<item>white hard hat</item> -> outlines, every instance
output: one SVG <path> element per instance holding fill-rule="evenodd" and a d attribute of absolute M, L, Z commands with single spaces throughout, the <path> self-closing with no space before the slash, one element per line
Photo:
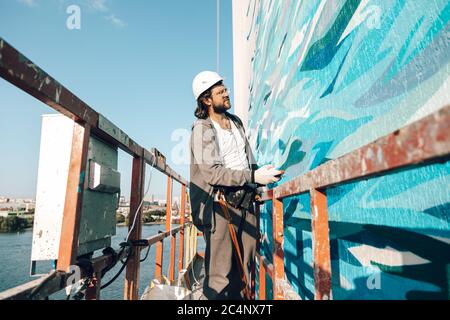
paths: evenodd
<path fill-rule="evenodd" d="M 218 82 L 223 80 L 223 79 L 220 75 L 215 72 L 211 71 L 202 71 L 194 77 L 192 85 L 193 92 L 196 100 L 198 99 L 200 95 L 211 87 Z"/>

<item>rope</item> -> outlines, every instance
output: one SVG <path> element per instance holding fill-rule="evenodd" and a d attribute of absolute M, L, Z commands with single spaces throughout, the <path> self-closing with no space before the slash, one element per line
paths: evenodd
<path fill-rule="evenodd" d="M 228 205 L 223 194 L 220 191 L 219 196 L 219 202 L 224 212 L 225 217 L 228 221 L 228 227 L 231 239 L 235 250 L 234 249 L 235 256 L 238 262 L 239 269 L 241 280 L 245 285 L 244 290 L 244 295 L 247 300 L 252 300 L 250 291 L 248 285 L 248 280 L 245 272 L 244 265 L 242 257 L 241 252 L 237 238 L 236 232 L 232 223 L 232 219 L 229 213 L 228 209 Z"/>
<path fill-rule="evenodd" d="M 193 279 L 195 282 L 195 284 L 191 287 L 197 286 L 201 283 L 196 279 L 195 274 L 195 267 L 193 263 L 191 270 L 192 272 Z"/>

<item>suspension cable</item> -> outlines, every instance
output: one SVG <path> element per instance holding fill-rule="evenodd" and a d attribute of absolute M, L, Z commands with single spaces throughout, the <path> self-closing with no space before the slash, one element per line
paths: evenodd
<path fill-rule="evenodd" d="M 220 73 L 220 0 L 217 0 L 216 3 L 216 72 L 219 73 Z"/>

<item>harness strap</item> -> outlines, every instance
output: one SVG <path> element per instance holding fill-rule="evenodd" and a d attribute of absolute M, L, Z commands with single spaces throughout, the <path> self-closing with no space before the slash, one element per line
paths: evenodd
<path fill-rule="evenodd" d="M 244 291 L 244 295 L 247 300 L 252 300 L 252 296 L 248 286 L 248 281 L 244 270 L 244 266 L 240 249 L 237 238 L 236 231 L 232 223 L 232 220 L 228 210 L 228 205 L 223 195 L 220 191 L 218 194 L 219 202 L 224 212 L 225 217 L 228 222 L 228 227 L 230 235 L 234 248 L 235 256 L 238 262 L 241 280 L 245 285 Z"/>

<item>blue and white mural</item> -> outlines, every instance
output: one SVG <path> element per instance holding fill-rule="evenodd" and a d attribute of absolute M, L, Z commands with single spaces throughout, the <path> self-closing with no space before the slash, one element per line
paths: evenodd
<path fill-rule="evenodd" d="M 450 103 L 450 0 L 298 0 L 292 1 L 238 0 L 233 2 L 235 110 L 246 121 L 252 145 L 259 165 L 271 163 L 287 171 L 282 183 L 316 167 L 330 159 L 334 159 L 424 117 Z M 329 209 L 332 267 L 333 299 L 450 299 L 450 163 L 444 162 L 400 170 L 386 176 L 350 183 L 327 190 Z M 287 276 L 302 298 L 311 299 L 314 295 L 312 260 L 309 194 L 284 200 L 285 214 L 285 261 Z M 271 257 L 271 204 L 267 204 L 262 213 L 262 229 L 268 236 L 263 247 L 266 256 Z"/>

